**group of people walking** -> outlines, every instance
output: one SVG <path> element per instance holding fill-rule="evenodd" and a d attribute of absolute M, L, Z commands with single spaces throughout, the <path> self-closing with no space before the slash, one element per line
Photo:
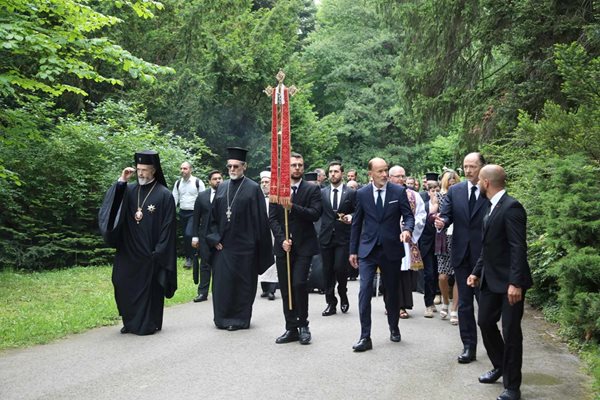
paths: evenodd
<path fill-rule="evenodd" d="M 477 322 L 493 368 L 479 377 L 481 383 L 492 383 L 502 377 L 505 389 L 497 399 L 520 399 L 522 352 L 521 322 L 525 292 L 532 284 L 527 258 L 525 209 L 505 191 L 506 175 L 501 166 L 487 164 L 480 153 L 467 154 L 462 165 L 466 181 L 460 182 L 456 172 L 447 171 L 441 178 L 428 174 L 422 193 L 407 187 L 404 169 L 399 166 L 389 167 L 383 158 L 372 158 L 368 165 L 369 183 L 355 190 L 343 181 L 344 169 L 340 162 L 331 161 L 326 172 L 330 185 L 323 187 L 305 180 L 303 155 L 292 153 L 290 157 L 291 202 L 288 207 L 268 201 L 268 170 L 261 174 L 261 185 L 245 176 L 247 150 L 229 147 L 227 163 L 229 179 L 224 182 L 220 171 L 213 171 L 208 175 L 209 188 L 204 190 L 187 175 L 192 165 L 182 163 L 182 178 L 171 191 L 166 186 L 157 153 L 150 151 L 135 153 L 136 170 L 127 167 L 107 194 L 99 214 L 100 227 L 106 242 L 117 248 L 112 277 L 117 305 L 123 320 L 122 333 L 151 334 L 161 329 L 164 298 L 172 296 L 176 289 L 176 202 L 184 228 L 185 265 L 194 267 L 194 279 L 199 285 L 196 302 L 206 301 L 212 276 L 212 297 L 216 328 L 232 331 L 249 328 L 259 275 L 271 275 L 262 286 L 264 296 L 274 299 L 275 269 L 282 300 L 285 332 L 274 340 L 279 344 L 295 342 L 306 345 L 312 340 L 308 316 L 308 279 L 313 258 L 320 254 L 326 284 L 324 317 L 347 312 L 352 305 L 347 293 L 348 265 L 358 271 L 360 282 L 358 301 L 361 331 L 353 350 L 358 353 L 373 349 L 371 337 L 371 302 L 376 274 L 380 273 L 389 330 L 389 340 L 401 342 L 399 321 L 412 306 L 415 271 L 422 269 L 425 317 L 432 317 L 436 309 L 433 299 L 439 285 L 442 302 L 440 316 L 458 324 L 463 347 L 457 359 L 459 363 L 470 363 L 477 358 Z M 449 308 L 449 279 L 454 276 L 453 308 Z M 185 194 L 196 190 L 192 215 Z M 137 171 L 137 183 L 126 183 Z M 477 298 L 480 302 L 476 320 L 474 302 Z M 502 317 L 502 335 L 496 326 Z"/>

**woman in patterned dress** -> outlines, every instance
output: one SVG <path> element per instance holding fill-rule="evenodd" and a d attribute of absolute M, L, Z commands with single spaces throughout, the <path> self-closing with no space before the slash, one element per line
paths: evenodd
<path fill-rule="evenodd" d="M 454 271 L 450 263 L 453 224 L 442 231 L 436 234 L 435 253 L 437 257 L 438 265 L 438 282 L 442 298 L 442 305 L 440 315 L 441 319 L 446 319 L 448 315 L 449 303 L 449 278 L 454 275 Z M 450 186 L 461 181 L 456 171 L 451 170 L 446 170 L 442 176 L 441 183 L 441 190 L 431 199 L 437 198 L 437 203 L 438 211 Z M 450 313 L 450 322 L 454 325 L 458 325 L 458 292 L 457 285 L 453 285 L 452 309 Z"/>

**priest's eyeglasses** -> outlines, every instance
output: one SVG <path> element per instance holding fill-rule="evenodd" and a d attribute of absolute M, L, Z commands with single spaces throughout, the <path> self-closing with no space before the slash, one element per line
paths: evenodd
<path fill-rule="evenodd" d="M 305 165 L 301 163 L 293 163 L 289 165 L 292 167 L 290 168 L 301 168 Z"/>
<path fill-rule="evenodd" d="M 242 165 L 240 164 L 227 164 L 226 167 L 228 169 L 238 169 L 242 167 Z"/>

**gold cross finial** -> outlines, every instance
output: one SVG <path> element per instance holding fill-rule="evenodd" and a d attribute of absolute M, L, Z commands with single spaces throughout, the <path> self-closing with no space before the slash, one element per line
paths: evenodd
<path fill-rule="evenodd" d="M 278 82 L 278 86 L 283 84 L 284 78 L 285 80 L 285 75 L 284 71 L 280 69 L 276 76 L 276 78 Z M 271 97 L 275 88 L 269 85 L 263 91 L 267 96 Z M 298 91 L 297 87 L 293 85 L 293 86 L 289 87 L 288 89 L 290 96 L 294 96 Z"/>

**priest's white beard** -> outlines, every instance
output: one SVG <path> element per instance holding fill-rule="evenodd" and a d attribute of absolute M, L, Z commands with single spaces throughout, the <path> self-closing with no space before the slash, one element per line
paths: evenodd
<path fill-rule="evenodd" d="M 232 180 L 237 180 L 243 177 L 244 175 L 243 171 L 229 171 L 229 175 Z"/>
<path fill-rule="evenodd" d="M 138 177 L 138 183 L 143 186 L 144 185 L 151 183 L 154 179 L 154 178 L 149 179 L 145 178 Z"/>

